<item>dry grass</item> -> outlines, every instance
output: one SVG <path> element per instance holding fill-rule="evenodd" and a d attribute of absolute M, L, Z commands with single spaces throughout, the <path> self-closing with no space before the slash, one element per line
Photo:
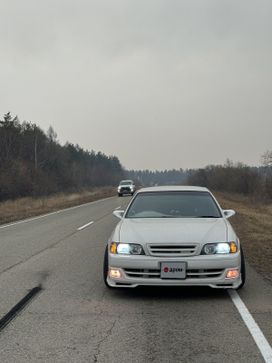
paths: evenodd
<path fill-rule="evenodd" d="M 272 283 L 272 205 L 263 205 L 246 197 L 240 195 L 221 193 L 215 193 L 222 207 L 226 209 L 233 209 L 236 211 L 236 215 L 230 219 L 230 221 L 238 235 L 241 241 L 247 261 L 261 274 Z"/>
<path fill-rule="evenodd" d="M 45 197 L 35 198 L 30 197 L 22 198 L 15 200 L 7 201 L 0 203 L 0 224 L 6 223 L 39 215 L 53 211 L 85 203 L 112 196 L 116 194 L 115 190 L 112 188 L 99 188 L 89 191 L 85 191 L 78 193 L 69 194 L 65 194 L 61 193 Z"/>

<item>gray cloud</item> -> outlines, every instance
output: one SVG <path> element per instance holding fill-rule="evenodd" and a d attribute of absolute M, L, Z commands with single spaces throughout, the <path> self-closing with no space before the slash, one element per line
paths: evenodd
<path fill-rule="evenodd" d="M 212 0 L 153 0 L 63 1 L 12 0 L 8 2 L 0 1 L 0 113 L 12 111 L 22 118 L 39 123 L 45 129 L 52 123 L 62 142 L 69 140 L 90 149 L 101 150 L 110 154 L 116 154 L 127 168 L 150 168 L 195 167 L 213 163 L 223 163 L 227 157 L 251 164 L 257 164 L 263 151 L 271 148 L 272 114 L 270 97 L 271 91 L 272 26 L 271 22 L 272 2 L 267 0 Z"/>

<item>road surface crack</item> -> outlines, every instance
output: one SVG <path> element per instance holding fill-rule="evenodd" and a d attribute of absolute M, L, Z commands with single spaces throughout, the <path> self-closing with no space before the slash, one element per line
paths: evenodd
<path fill-rule="evenodd" d="M 111 335 L 117 321 L 117 318 L 112 324 L 110 328 L 106 331 L 106 335 L 98 342 L 95 354 L 94 355 L 94 363 L 97 363 L 99 358 L 99 356 L 101 353 L 101 346 L 110 336 Z"/>

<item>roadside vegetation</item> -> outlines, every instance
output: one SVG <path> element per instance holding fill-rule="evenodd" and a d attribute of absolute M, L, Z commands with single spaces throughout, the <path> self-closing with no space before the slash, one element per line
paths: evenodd
<path fill-rule="evenodd" d="M 205 186 L 212 190 L 233 193 L 238 193 L 252 198 L 256 201 L 259 201 L 265 203 L 272 201 L 272 151 L 267 151 L 262 157 L 262 167 L 250 167 L 242 163 L 234 163 L 229 160 L 223 165 L 211 165 L 201 169 L 193 170 L 189 170 L 188 173 L 187 184 L 194 185 Z"/>
<path fill-rule="evenodd" d="M 127 171 L 127 176 L 135 181 L 139 185 L 149 186 L 160 185 L 178 185 L 176 184 L 189 185 L 204 186 L 212 190 L 230 193 L 234 193 L 248 196 L 258 201 L 269 204 L 272 200 L 272 151 L 268 151 L 261 156 L 262 166 L 258 167 L 251 167 L 239 162 L 235 163 L 229 160 L 223 165 L 209 165 L 204 168 L 194 169 L 186 169 L 157 171 L 143 170 L 131 170 Z"/>
<path fill-rule="evenodd" d="M 86 203 L 116 195 L 115 189 L 110 187 L 102 187 L 100 188 L 95 188 L 92 190 L 66 194 L 62 193 L 59 193 L 48 196 L 32 198 L 34 197 L 26 197 L 0 202 L 0 224 L 3 224 L 40 215 L 62 209 Z"/>
<path fill-rule="evenodd" d="M 123 178 L 124 171 L 117 157 L 113 156 L 108 156 L 100 152 L 89 151 L 83 149 L 79 146 L 68 142 L 63 146 L 58 142 L 56 133 L 51 126 L 46 133 L 34 123 L 24 121 L 21 123 L 16 115 L 14 118 L 9 112 L 0 121 L 0 201 L 32 196 L 33 197 L 50 195 L 56 193 L 72 193 L 95 187 L 114 186 Z"/>

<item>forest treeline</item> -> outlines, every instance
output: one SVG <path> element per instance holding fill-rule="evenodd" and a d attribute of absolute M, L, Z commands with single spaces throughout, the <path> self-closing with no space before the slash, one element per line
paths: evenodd
<path fill-rule="evenodd" d="M 28 122 L 20 122 L 18 117 L 12 117 L 11 113 L 6 113 L 0 121 L 0 200 L 11 199 L 24 196 L 35 196 L 51 194 L 57 192 L 76 191 L 87 188 L 114 185 L 118 184 L 119 180 L 123 178 L 124 172 L 119 160 L 116 156 L 108 156 L 100 152 L 88 151 L 83 149 L 79 146 L 68 142 L 62 146 L 57 140 L 57 136 L 52 127 L 46 133 L 34 123 Z"/>
<path fill-rule="evenodd" d="M 178 184 L 187 185 L 204 186 L 212 190 L 225 192 L 238 193 L 255 197 L 264 201 L 272 201 L 272 151 L 267 151 L 262 157 L 262 167 L 251 167 L 241 163 L 234 163 L 228 159 L 224 165 L 210 165 L 204 168 L 196 169 L 155 171 L 143 170 L 132 170 L 127 172 L 128 177 L 134 180 L 140 185 L 146 186 L 163 185 L 173 185 Z"/>
<path fill-rule="evenodd" d="M 212 190 L 227 192 L 238 193 L 254 197 L 263 201 L 272 201 L 272 152 L 267 151 L 262 157 L 263 163 L 262 167 L 251 167 L 241 163 L 234 163 L 228 160 L 224 165 L 211 165 L 200 169 L 188 171 L 187 182 L 188 184 L 193 185 L 205 186 Z"/>
<path fill-rule="evenodd" d="M 173 185 L 182 184 L 186 183 L 188 173 L 182 169 L 177 170 L 173 169 L 171 170 L 157 171 L 143 170 L 131 170 L 127 171 L 127 177 L 135 181 L 139 185 L 145 186 L 164 185 Z"/>
<path fill-rule="evenodd" d="M 257 197 L 263 200 L 272 200 L 272 151 L 267 151 L 262 157 L 262 167 L 250 167 L 241 163 L 234 163 L 228 160 L 224 165 L 212 165 L 198 169 L 177 169 L 160 171 L 140 170 L 124 170 L 117 156 L 108 156 L 103 153 L 85 150 L 79 146 L 68 142 L 64 145 L 60 144 L 52 127 L 45 133 L 36 123 L 26 122 L 20 122 L 18 118 L 6 113 L 0 121 L 0 200 L 14 199 L 19 197 L 47 195 L 58 192 L 70 192 L 102 186 L 116 186 L 122 178 L 132 179 L 140 186 L 169 185 L 183 184 L 205 186 L 212 190 L 240 193 Z"/>

